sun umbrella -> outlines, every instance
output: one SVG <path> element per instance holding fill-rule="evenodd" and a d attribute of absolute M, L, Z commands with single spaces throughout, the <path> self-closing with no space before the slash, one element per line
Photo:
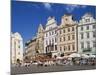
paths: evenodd
<path fill-rule="evenodd" d="M 73 57 L 71 58 L 76 57 L 81 57 L 80 54 L 76 53 L 73 53 L 68 56 L 69 57 Z"/>
<path fill-rule="evenodd" d="M 95 55 L 91 55 L 93 54 L 89 55 L 89 57 L 94 58 L 97 56 Z"/>
<path fill-rule="evenodd" d="M 89 55 L 83 54 L 80 56 L 83 58 L 89 58 Z"/>

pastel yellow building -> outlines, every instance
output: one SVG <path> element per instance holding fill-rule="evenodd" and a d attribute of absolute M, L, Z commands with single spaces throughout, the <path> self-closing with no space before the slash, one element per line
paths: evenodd
<path fill-rule="evenodd" d="M 64 55 L 68 55 L 74 52 L 77 52 L 77 38 L 76 34 L 77 36 L 76 32 L 77 22 L 75 21 L 73 21 L 73 16 L 68 14 L 69 15 L 65 14 L 66 15 L 62 16 L 61 23 L 58 27 L 57 34 L 58 32 L 57 37 L 58 37 L 57 42 L 57 46 L 59 51 L 59 55 L 63 54 Z"/>

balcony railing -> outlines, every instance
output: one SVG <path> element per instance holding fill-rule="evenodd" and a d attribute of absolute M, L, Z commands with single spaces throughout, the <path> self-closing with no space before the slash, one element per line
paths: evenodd
<path fill-rule="evenodd" d="M 85 48 L 84 47 L 83 52 L 91 52 L 92 48 Z"/>

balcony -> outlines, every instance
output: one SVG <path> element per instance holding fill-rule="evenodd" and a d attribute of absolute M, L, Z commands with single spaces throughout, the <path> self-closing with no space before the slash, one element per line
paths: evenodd
<path fill-rule="evenodd" d="M 92 48 L 85 48 L 84 47 L 83 52 L 91 52 L 92 50 Z"/>

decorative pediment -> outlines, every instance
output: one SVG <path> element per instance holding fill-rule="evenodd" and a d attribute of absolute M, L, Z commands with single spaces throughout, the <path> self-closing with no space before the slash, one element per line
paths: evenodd
<path fill-rule="evenodd" d="M 49 16 L 47 20 L 46 26 L 50 25 L 54 23 L 56 23 L 55 17 Z"/>
<path fill-rule="evenodd" d="M 61 28 L 66 27 L 69 26 L 67 27 L 74 25 L 78 23 L 75 21 L 73 21 L 73 16 L 69 14 L 64 14 L 62 17 L 60 26 L 59 27 Z"/>
<path fill-rule="evenodd" d="M 14 36 L 17 40 L 18 39 L 22 40 L 22 36 L 17 32 L 13 34 L 13 38 Z"/>
<path fill-rule="evenodd" d="M 61 23 L 61 25 L 69 25 L 67 26 L 72 25 L 74 24 L 73 17 L 74 16 L 70 15 L 64 14 L 66 15 L 62 16 Z"/>
<path fill-rule="evenodd" d="M 95 23 L 96 21 L 91 13 L 86 13 L 86 14 L 82 16 L 80 22 L 79 20 L 79 25 L 92 23 Z"/>

